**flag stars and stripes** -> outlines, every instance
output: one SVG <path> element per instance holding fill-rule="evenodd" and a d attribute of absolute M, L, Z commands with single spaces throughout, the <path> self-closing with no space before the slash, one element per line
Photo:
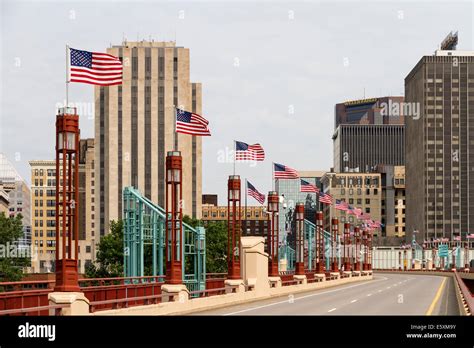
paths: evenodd
<path fill-rule="evenodd" d="M 236 141 L 235 143 L 236 147 L 236 151 L 235 158 L 236 161 L 263 161 L 265 158 L 265 153 L 263 148 L 259 143 L 250 145 L 244 142 Z"/>
<path fill-rule="evenodd" d="M 211 135 L 210 131 L 208 127 L 209 122 L 203 117 L 197 114 L 185 111 L 180 109 L 176 109 L 176 132 L 181 133 L 192 135 L 201 136 L 209 136 Z"/>
<path fill-rule="evenodd" d="M 299 175 L 297 171 L 291 168 L 281 164 L 275 163 L 274 164 L 274 175 L 275 179 L 294 179 L 299 178 Z"/>
<path fill-rule="evenodd" d="M 300 179 L 300 192 L 318 193 L 320 191 L 319 188 L 312 184 L 302 179 Z"/>
<path fill-rule="evenodd" d="M 251 183 L 247 181 L 247 191 L 248 195 L 252 197 L 257 200 L 260 204 L 264 204 L 265 200 L 265 195 L 259 192 Z"/>
<path fill-rule="evenodd" d="M 319 197 L 319 202 L 326 204 L 332 205 L 332 196 L 330 194 L 326 194 L 322 192 L 320 192 Z"/>
<path fill-rule="evenodd" d="M 105 86 L 117 85 L 122 84 L 122 76 L 123 66 L 121 61 L 119 58 L 109 54 L 101 53 L 91 52 L 69 48 L 69 62 L 68 66 L 69 82 L 85 83 L 94 85 Z"/>

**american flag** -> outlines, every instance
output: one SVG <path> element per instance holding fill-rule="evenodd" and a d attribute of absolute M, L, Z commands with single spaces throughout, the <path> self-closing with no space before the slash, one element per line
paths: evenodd
<path fill-rule="evenodd" d="M 123 65 L 119 58 L 105 53 L 90 52 L 69 48 L 69 62 L 68 67 L 69 81 L 102 86 L 109 86 L 122 84 L 122 71 Z"/>
<path fill-rule="evenodd" d="M 200 136 L 211 136 L 208 126 L 208 121 L 200 115 L 182 110 L 180 109 L 176 109 L 176 132 L 181 133 Z"/>
<path fill-rule="evenodd" d="M 469 234 L 465 237 L 468 239 L 474 239 L 474 234 Z"/>
<path fill-rule="evenodd" d="M 370 219 L 370 215 L 371 214 L 362 212 L 359 218 L 365 220 L 366 220 Z"/>
<path fill-rule="evenodd" d="M 319 197 L 319 202 L 326 204 L 332 204 L 332 196 L 328 194 L 326 194 L 322 192 L 320 192 Z"/>
<path fill-rule="evenodd" d="M 455 241 L 461 241 L 461 236 L 456 236 L 452 239 Z"/>
<path fill-rule="evenodd" d="M 348 203 L 344 201 L 336 199 L 335 204 L 335 208 L 338 210 L 347 211 L 348 209 Z"/>
<path fill-rule="evenodd" d="M 244 142 L 236 141 L 236 151 L 235 160 L 240 161 L 240 160 L 259 161 L 263 161 L 265 158 L 265 154 L 263 148 L 260 144 L 256 144 L 250 145 Z"/>
<path fill-rule="evenodd" d="M 265 195 L 260 193 L 251 183 L 247 181 L 247 191 L 248 195 L 249 195 L 257 200 L 260 204 L 264 204 L 265 200 Z"/>
<path fill-rule="evenodd" d="M 320 191 L 319 188 L 312 184 L 302 179 L 300 179 L 300 192 L 308 192 L 317 193 Z"/>
<path fill-rule="evenodd" d="M 359 208 L 355 207 L 353 209 L 354 215 L 359 218 L 361 216 L 362 212 L 363 211 Z"/>
<path fill-rule="evenodd" d="M 299 175 L 297 171 L 291 168 L 281 164 L 274 163 L 274 175 L 275 179 L 294 179 L 299 178 Z"/>
<path fill-rule="evenodd" d="M 356 213 L 354 211 L 355 208 L 351 205 L 348 205 L 347 212 L 347 213 L 352 215 L 356 215 Z"/>

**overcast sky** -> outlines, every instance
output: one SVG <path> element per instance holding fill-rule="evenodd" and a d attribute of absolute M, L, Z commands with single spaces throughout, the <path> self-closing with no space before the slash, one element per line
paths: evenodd
<path fill-rule="evenodd" d="M 203 138 L 203 193 L 218 193 L 222 204 L 226 199 L 226 179 L 232 172 L 232 163 L 219 163 L 220 152 L 232 149 L 234 139 L 251 143 L 258 142 L 264 146 L 268 160 L 254 167 L 244 164 L 237 164 L 237 173 L 248 178 L 262 193 L 271 189 L 271 166 L 272 160 L 300 170 L 328 170 L 332 165 L 332 144 L 334 103 L 365 97 L 375 97 L 389 95 L 403 95 L 405 77 L 423 55 L 431 55 L 449 31 L 459 30 L 459 49 L 473 50 L 473 5 L 471 1 L 374 2 L 364 1 L 254 1 L 240 2 L 218 1 L 185 1 L 181 2 L 149 1 L 105 1 L 83 2 L 39 1 L 5 1 L 1 2 L 1 80 L 0 150 L 6 154 L 26 180 L 30 182 L 29 159 L 54 159 L 55 105 L 65 99 L 65 44 L 84 50 L 103 51 L 111 44 L 120 44 L 123 38 L 133 41 L 139 39 L 176 40 L 177 45 L 189 48 L 191 57 L 191 80 L 203 84 L 203 115 L 209 120 L 213 137 Z M 71 83 L 70 100 L 86 106 L 80 121 L 81 137 L 93 137 L 93 86 Z"/>

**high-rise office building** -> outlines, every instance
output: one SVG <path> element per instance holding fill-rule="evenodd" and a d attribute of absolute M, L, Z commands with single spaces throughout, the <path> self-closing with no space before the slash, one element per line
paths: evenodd
<path fill-rule="evenodd" d="M 95 186 L 95 166 L 94 139 L 81 139 L 79 151 L 79 186 L 78 190 L 79 202 L 79 215 L 78 219 L 79 225 L 79 253 L 83 256 L 80 257 L 78 266 L 81 273 L 85 272 L 88 263 L 95 262 L 96 254 L 96 235 L 95 220 L 96 208 L 95 199 L 96 195 Z"/>
<path fill-rule="evenodd" d="M 405 96 L 407 102 L 420 104 L 422 116 L 418 119 L 406 117 L 406 186 L 407 200 L 406 229 L 410 240 L 414 231 L 418 231 L 416 237 L 418 241 L 428 238 L 452 237 L 460 235 L 464 241 L 467 233 L 474 233 L 474 51 L 455 51 L 455 44 L 440 50 L 436 50 L 434 55 L 422 57 L 405 79 Z M 449 37 L 457 42 L 457 34 Z"/>
<path fill-rule="evenodd" d="M 8 212 L 7 216 L 16 216 L 20 214 L 22 215 L 23 236 L 19 241 L 19 248 L 29 249 L 31 245 L 31 194 L 29 186 L 23 178 L 19 174 L 13 165 L 4 154 L 0 153 L 0 190 L 3 190 L 8 196 Z"/>
<path fill-rule="evenodd" d="M 406 219 L 405 216 L 406 211 L 405 188 L 405 166 L 382 165 L 378 165 L 375 170 L 377 172 L 381 174 L 381 186 L 382 190 L 381 205 L 381 222 L 383 225 L 381 228 L 381 237 L 386 239 L 388 244 L 395 245 L 400 244 L 401 240 L 397 240 L 397 238 L 404 238 L 406 229 L 405 228 Z"/>
<path fill-rule="evenodd" d="M 407 115 L 420 110 L 411 110 L 411 106 L 406 104 L 403 97 L 389 96 L 385 97 L 357 100 L 336 104 L 335 109 L 335 130 L 333 136 L 333 155 L 335 172 L 372 172 L 377 164 L 394 165 L 404 165 L 404 120 Z"/>
<path fill-rule="evenodd" d="M 348 101 L 341 103 L 335 105 L 335 129 L 342 124 L 349 124 L 354 125 L 358 124 L 362 125 L 375 124 L 396 124 L 403 125 L 404 123 L 405 114 L 407 111 L 403 96 L 389 96 L 385 97 L 372 98 Z"/>
<path fill-rule="evenodd" d="M 31 203 L 34 214 L 32 214 L 32 242 L 37 252 L 37 258 L 32 263 L 32 272 L 37 273 L 44 273 L 53 272 L 55 266 L 56 236 L 56 160 L 31 160 L 30 164 L 31 170 Z M 95 259 L 95 242 L 93 234 L 93 226 L 92 216 L 94 209 L 94 189 L 90 187 L 93 180 L 91 160 L 93 160 L 93 149 L 90 148 L 91 139 L 81 141 L 80 146 L 81 150 L 89 146 L 88 153 L 80 152 L 79 177 L 79 249 L 78 271 L 84 274 L 86 265 Z M 58 222 L 62 223 L 61 216 Z M 62 181 L 62 169 L 60 175 Z"/>
<path fill-rule="evenodd" d="M 130 185 L 135 187 L 147 197 L 161 206 L 165 206 L 165 164 L 166 152 L 172 150 L 174 145 L 175 106 L 198 114 L 202 113 L 201 94 L 201 83 L 190 83 L 190 53 L 188 48 L 176 46 L 174 42 L 140 41 L 142 42 L 127 42 L 107 49 L 107 53 L 120 57 L 123 62 L 123 85 L 95 88 L 95 153 L 96 175 L 95 181 L 97 209 L 96 218 L 97 233 L 101 235 L 109 231 L 109 220 L 116 220 L 122 217 L 122 188 Z M 183 213 L 196 218 L 201 217 L 202 169 L 202 158 L 201 137 L 177 134 L 176 144 L 183 157 Z"/>
<path fill-rule="evenodd" d="M 352 206 L 361 209 L 363 213 L 370 215 L 370 219 L 377 221 L 381 221 L 381 207 L 382 201 L 381 178 L 380 173 L 341 173 L 327 172 L 321 179 L 324 191 L 332 196 L 334 202 L 331 206 L 323 203 L 322 208 L 324 219 L 324 227 L 326 231 L 331 231 L 331 218 L 337 217 L 339 221 L 339 231 L 343 231 L 344 223 L 350 223 L 354 225 L 358 225 L 362 224 L 362 220 L 358 220 L 355 216 L 340 210 L 335 209 L 335 199 L 344 201 Z M 378 235 L 378 229 L 373 235 Z"/>
<path fill-rule="evenodd" d="M 341 124 L 336 130 L 333 136 L 333 144 L 334 172 L 371 172 L 378 164 L 403 166 L 405 162 L 405 132 L 404 125 L 379 124 L 363 125 L 345 125 Z"/>

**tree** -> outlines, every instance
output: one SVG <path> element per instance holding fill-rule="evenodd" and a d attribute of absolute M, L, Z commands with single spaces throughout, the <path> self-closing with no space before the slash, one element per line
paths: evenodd
<path fill-rule="evenodd" d="M 110 223 L 110 233 L 103 237 L 101 239 L 98 245 L 98 248 L 96 261 L 96 265 L 90 264 L 86 269 L 86 276 L 92 278 L 119 277 L 123 277 L 124 250 L 123 239 L 123 224 L 122 220 L 114 221 L 113 219 Z"/>
<path fill-rule="evenodd" d="M 206 230 L 206 273 L 226 273 L 228 268 L 227 263 L 227 226 L 226 222 L 222 221 L 213 221 L 207 223 Z"/>
<path fill-rule="evenodd" d="M 22 218 L 21 213 L 14 217 L 7 217 L 3 211 L 0 215 L 0 282 L 9 281 L 19 281 L 23 276 L 23 268 L 30 265 L 30 260 L 21 252 L 19 250 L 17 243 L 18 239 L 22 237 L 23 233 Z"/>
<path fill-rule="evenodd" d="M 206 273 L 223 273 L 227 272 L 227 224 L 223 221 L 209 221 L 206 226 Z M 202 226 L 202 221 L 190 217 L 186 215 L 183 218 L 183 222 L 194 228 L 198 226 Z"/>

